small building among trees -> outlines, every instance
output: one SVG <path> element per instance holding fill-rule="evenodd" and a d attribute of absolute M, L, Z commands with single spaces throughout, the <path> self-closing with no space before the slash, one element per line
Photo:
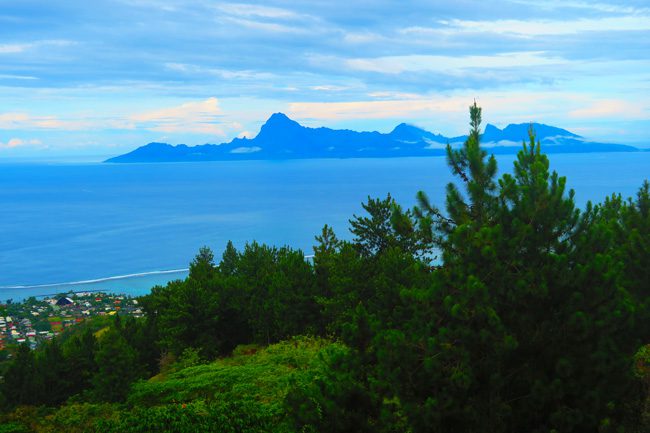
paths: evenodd
<path fill-rule="evenodd" d="M 74 303 L 73 300 L 68 297 L 63 297 L 59 299 L 58 299 L 56 303 L 57 306 L 64 306 L 71 305 Z"/>

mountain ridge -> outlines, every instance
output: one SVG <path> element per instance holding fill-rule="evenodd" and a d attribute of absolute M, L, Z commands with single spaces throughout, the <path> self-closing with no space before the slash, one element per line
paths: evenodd
<path fill-rule="evenodd" d="M 409 123 L 400 123 L 390 132 L 341 130 L 324 127 L 313 128 L 304 126 L 280 112 L 271 115 L 254 138 L 235 138 L 228 143 L 191 146 L 183 144 L 173 145 L 165 143 L 153 142 L 122 155 L 107 159 L 109 163 L 177 162 L 231 160 L 261 160 L 331 158 L 376 158 L 418 156 L 444 156 L 446 144 L 458 147 L 468 136 L 448 137 L 433 133 Z M 638 151 L 635 147 L 619 144 L 591 142 L 565 129 L 539 123 L 508 124 L 503 130 L 491 124 L 487 124 L 482 136 L 486 149 L 495 154 L 515 154 L 521 147 L 521 142 L 528 139 L 528 130 L 532 125 L 545 153 L 572 153 Z"/>

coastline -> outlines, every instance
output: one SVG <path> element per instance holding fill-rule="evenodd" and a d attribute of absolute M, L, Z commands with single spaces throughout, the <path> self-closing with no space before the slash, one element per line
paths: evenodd
<path fill-rule="evenodd" d="M 21 301 L 33 296 L 38 297 L 51 296 L 59 293 L 74 292 L 91 292 L 102 291 L 133 296 L 141 296 L 149 292 L 151 288 L 157 285 L 164 285 L 173 280 L 186 278 L 189 271 L 188 269 L 173 269 L 167 270 L 152 271 L 69 282 L 26 285 L 0 286 L 0 302 L 4 302 L 8 299 L 15 301 Z"/>

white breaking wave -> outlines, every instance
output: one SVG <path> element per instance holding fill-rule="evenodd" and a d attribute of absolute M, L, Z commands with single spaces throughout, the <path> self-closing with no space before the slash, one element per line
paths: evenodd
<path fill-rule="evenodd" d="M 145 276 L 177 273 L 190 271 L 186 268 L 182 269 L 166 270 L 137 273 L 115 276 L 80 281 L 34 285 L 0 286 L 0 290 L 5 289 L 24 289 L 43 288 L 63 286 L 72 286 L 99 283 L 109 281 L 126 279 Z"/>

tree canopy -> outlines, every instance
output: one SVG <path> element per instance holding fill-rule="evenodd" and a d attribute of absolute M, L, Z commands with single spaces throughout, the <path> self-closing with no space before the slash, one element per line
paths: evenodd
<path fill-rule="evenodd" d="M 218 264 L 211 249 L 203 246 L 191 263 L 188 279 L 156 287 L 140 300 L 147 317 L 140 320 L 118 318 L 99 334 L 83 328 L 34 352 L 22 345 L 7 365 L 0 389 L 5 407 L 60 404 L 69 398 L 92 402 L 134 401 L 132 383 L 156 374 L 159 381 L 172 372 L 188 370 L 161 388 L 180 386 L 198 364 L 250 350 L 309 334 L 335 342 L 336 350 L 321 356 L 316 373 L 307 380 L 288 380 L 283 400 L 283 431 L 320 432 L 641 432 L 650 429 L 650 357 L 650 184 L 646 181 L 633 199 L 614 194 L 601 203 L 578 209 L 565 178 L 555 172 L 531 129 L 510 171 L 497 178 L 497 161 L 481 145 L 481 109 L 475 102 L 470 108 L 470 134 L 460 149 L 447 146 L 447 163 L 458 181 L 447 184 L 444 208 L 433 205 L 424 191 L 419 192 L 414 209 L 404 209 L 389 195 L 362 203 L 363 214 L 350 218 L 350 236 L 338 236 L 327 224 L 318 236 L 310 259 L 301 250 L 250 243 L 239 250 L 229 241 Z M 210 416 L 217 420 L 229 415 L 215 394 Z M 282 365 L 293 365 L 291 358 L 282 358 Z"/>

